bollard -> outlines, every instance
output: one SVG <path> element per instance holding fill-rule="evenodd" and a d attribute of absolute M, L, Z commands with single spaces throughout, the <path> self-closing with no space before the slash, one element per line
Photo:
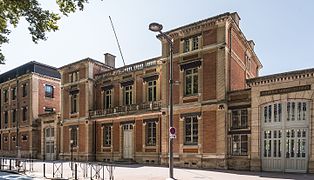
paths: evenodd
<path fill-rule="evenodd" d="M 45 162 L 43 165 L 43 177 L 47 177 L 45 175 Z"/>
<path fill-rule="evenodd" d="M 9 161 L 9 170 L 11 170 L 11 158 Z"/>
<path fill-rule="evenodd" d="M 77 164 L 75 162 L 75 175 L 74 179 L 77 180 L 78 179 L 77 176 Z"/>

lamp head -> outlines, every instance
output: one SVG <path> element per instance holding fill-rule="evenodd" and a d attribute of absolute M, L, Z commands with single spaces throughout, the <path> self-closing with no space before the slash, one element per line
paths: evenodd
<path fill-rule="evenodd" d="M 149 30 L 153 31 L 154 32 L 160 32 L 163 28 L 164 27 L 160 24 L 155 22 L 150 24 L 149 25 Z"/>

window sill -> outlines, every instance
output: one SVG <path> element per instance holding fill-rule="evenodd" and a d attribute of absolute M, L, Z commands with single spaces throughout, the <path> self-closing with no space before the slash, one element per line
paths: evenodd
<path fill-rule="evenodd" d="M 74 118 L 78 117 L 79 112 L 75 112 L 77 113 L 70 113 L 70 118 Z"/>
<path fill-rule="evenodd" d="M 192 95 L 185 96 L 182 98 L 183 102 L 183 103 L 196 102 L 198 101 L 199 95 L 198 94 L 194 94 Z"/>
<path fill-rule="evenodd" d="M 199 148 L 199 145 L 197 144 L 185 144 L 184 143 L 183 148 Z"/>

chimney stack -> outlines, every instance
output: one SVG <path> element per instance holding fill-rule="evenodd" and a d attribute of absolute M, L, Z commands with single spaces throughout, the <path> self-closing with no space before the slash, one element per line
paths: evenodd
<path fill-rule="evenodd" d="M 105 64 L 111 67 L 115 68 L 115 57 L 117 57 L 109 53 L 106 53 L 104 54 L 105 58 Z"/>

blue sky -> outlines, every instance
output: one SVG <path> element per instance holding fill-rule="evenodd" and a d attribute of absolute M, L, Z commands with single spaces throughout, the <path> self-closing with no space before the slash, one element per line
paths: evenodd
<path fill-rule="evenodd" d="M 156 38 L 154 33 L 148 30 L 148 24 L 155 21 L 163 24 L 165 31 L 206 18 L 226 12 L 238 12 L 241 18 L 240 27 L 248 39 L 253 39 L 256 45 L 255 50 L 264 67 L 259 75 L 266 75 L 299 69 L 314 68 L 314 62 L 312 54 L 314 50 L 314 10 L 314 1 L 306 0 L 295 1 L 289 0 L 265 0 L 261 1 L 253 0 L 195 0 L 191 1 L 183 0 L 159 0 L 155 1 L 141 0 L 125 1 L 119 0 L 90 0 L 83 12 L 78 12 L 62 19 L 59 24 L 61 29 L 56 32 L 48 33 L 48 40 L 34 44 L 31 40 L 25 21 L 21 21 L 17 28 L 13 29 L 9 37 L 11 43 L 3 45 L 2 49 L 6 57 L 6 65 L 0 65 L 0 74 L 17 66 L 33 60 L 57 67 L 88 57 L 103 61 L 103 54 L 108 52 L 117 56 L 115 65 L 119 67 L 123 65 L 109 20 L 108 16 L 112 17 L 121 46 L 126 64 L 130 64 L 161 55 L 161 50 L 160 42 Z M 45 8 L 57 10 L 54 0 L 47 1 L 39 0 Z"/>

